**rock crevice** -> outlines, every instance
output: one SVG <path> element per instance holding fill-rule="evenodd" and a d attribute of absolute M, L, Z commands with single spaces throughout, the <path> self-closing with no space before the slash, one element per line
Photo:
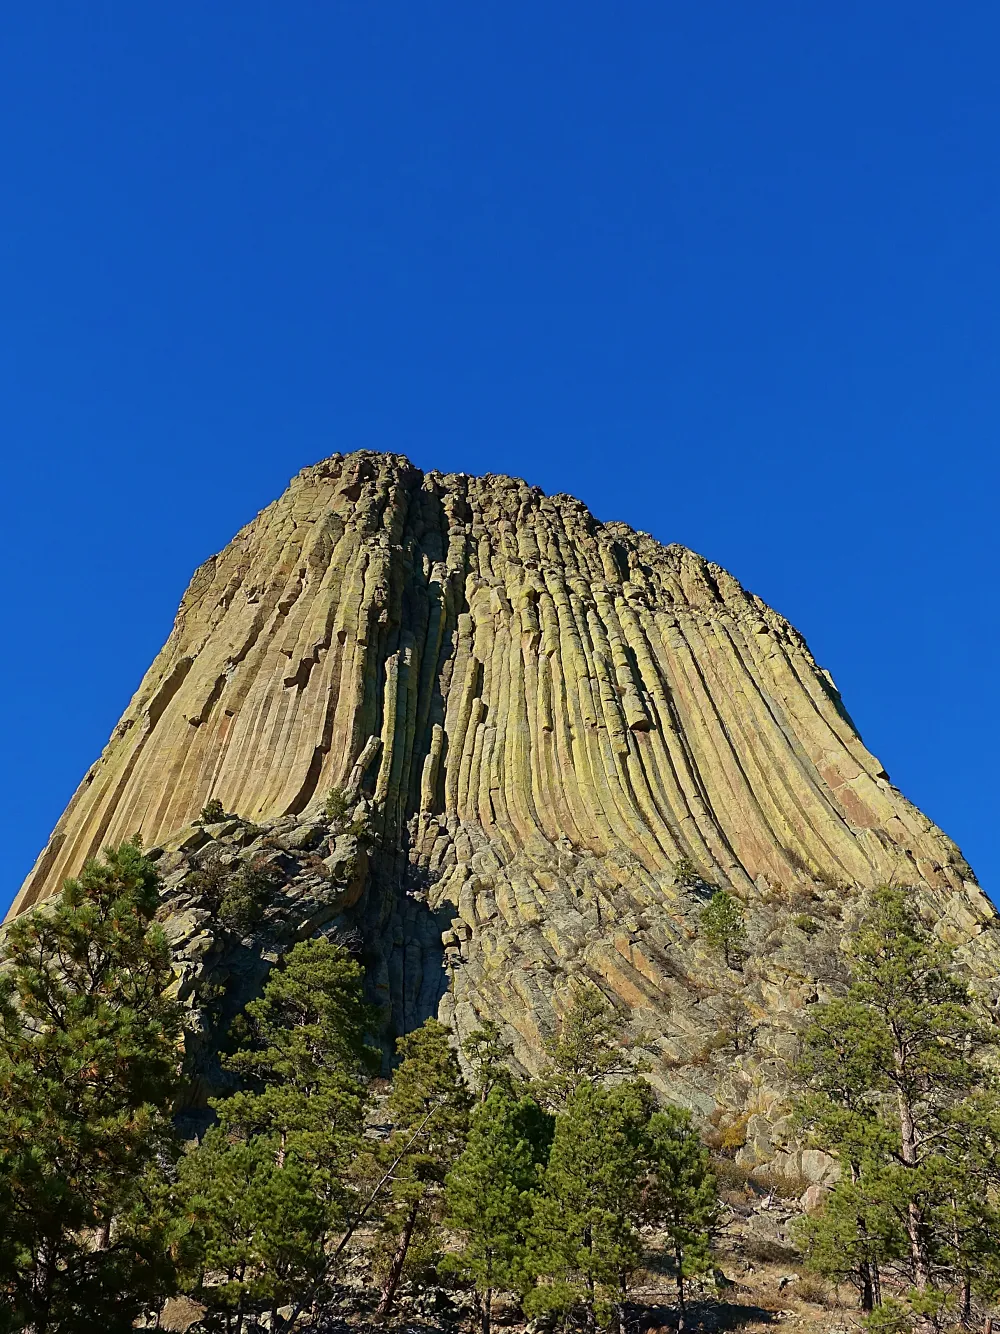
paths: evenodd
<path fill-rule="evenodd" d="M 859 738 L 835 687 L 795 629 L 724 570 L 681 546 L 665 546 L 619 523 L 601 524 L 573 497 L 547 495 L 517 479 L 420 472 L 401 456 L 360 452 L 305 468 L 280 497 L 194 574 L 169 637 L 99 759 L 75 795 L 13 906 L 17 913 L 44 899 L 104 845 L 139 833 L 147 845 L 169 845 L 211 799 L 255 824 L 316 819 L 332 787 L 370 810 L 371 855 L 364 887 L 349 914 L 366 939 L 394 1030 L 401 1031 L 436 1005 L 463 1031 L 487 1014 L 504 1021 L 530 1069 L 574 978 L 591 980 L 657 1039 L 660 1083 L 678 1086 L 679 1070 L 711 1067 L 706 1035 L 718 1031 L 717 1001 L 736 983 L 698 943 L 698 894 L 675 884 L 677 865 L 691 863 L 705 884 L 729 887 L 746 905 L 758 959 L 739 983 L 773 1039 L 762 1038 L 757 1063 L 783 1060 L 778 1020 L 816 992 L 816 971 L 774 904 L 812 903 L 830 948 L 836 951 L 835 909 L 848 912 L 863 888 L 889 881 L 915 886 L 924 911 L 964 947 L 970 969 L 984 979 L 998 972 L 982 929 L 994 915 L 956 846 L 898 792 Z M 708 1075 L 690 1076 L 690 1101 L 707 1097 Z"/>

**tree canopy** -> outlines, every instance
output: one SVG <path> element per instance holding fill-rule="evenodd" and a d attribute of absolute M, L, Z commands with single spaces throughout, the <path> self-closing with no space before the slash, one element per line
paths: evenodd
<path fill-rule="evenodd" d="M 177 1154 L 170 1111 L 179 1088 L 181 1014 L 169 991 L 173 977 L 166 940 L 153 920 L 158 902 L 158 875 L 137 842 L 127 842 L 88 863 L 54 901 L 12 922 L 0 947 L 0 1295 L 0 1330 L 92 1330 L 94 1311 L 106 1310 L 105 1329 L 125 1330 L 169 1288 L 170 1274 L 160 1217 L 151 1199 L 150 1176 Z"/>

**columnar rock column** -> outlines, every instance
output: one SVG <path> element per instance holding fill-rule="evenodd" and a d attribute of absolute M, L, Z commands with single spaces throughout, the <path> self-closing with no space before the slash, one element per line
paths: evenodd
<path fill-rule="evenodd" d="M 20 913 L 51 894 L 99 848 L 139 832 L 147 845 L 170 839 L 212 799 L 256 822 L 315 812 L 334 786 L 369 796 L 378 846 L 360 910 L 367 935 L 421 974 L 431 956 L 408 932 L 444 943 L 455 981 L 445 996 L 440 975 L 385 979 L 400 1028 L 438 1001 L 462 1029 L 487 1012 L 509 1021 L 527 1063 L 573 975 L 588 977 L 648 1025 L 651 1014 L 670 1049 L 683 1048 L 710 969 L 696 942 L 697 893 L 675 884 L 677 863 L 695 867 L 703 883 L 732 888 L 753 912 L 795 894 L 847 901 L 858 888 L 889 880 L 918 887 L 927 909 L 967 942 L 993 914 L 956 846 L 898 792 L 858 736 L 831 680 L 790 625 L 722 569 L 690 551 L 593 518 L 580 502 L 505 477 L 423 474 L 401 456 L 361 452 L 310 466 L 222 552 L 195 573 L 170 635 L 98 760 L 88 772 L 13 906 Z"/>

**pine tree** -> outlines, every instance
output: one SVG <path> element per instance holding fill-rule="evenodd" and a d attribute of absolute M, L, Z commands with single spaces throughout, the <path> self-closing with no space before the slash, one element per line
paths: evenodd
<path fill-rule="evenodd" d="M 816 1143 L 839 1157 L 845 1170 L 822 1215 L 809 1223 L 805 1233 L 821 1263 L 841 1246 L 847 1271 L 858 1276 L 863 1305 L 876 1312 L 881 1298 L 879 1267 L 888 1264 L 900 1269 L 910 1287 L 905 1299 L 914 1329 L 930 1331 L 946 1304 L 968 1305 L 974 1256 L 991 1227 L 987 1194 L 990 1173 L 989 1116 L 980 1109 L 994 1097 L 981 1057 L 988 1040 L 963 984 L 951 973 L 949 952 L 921 926 L 901 891 L 884 888 L 874 893 L 870 909 L 848 947 L 854 976 L 846 997 L 816 1008 L 803 1040 L 802 1075 L 808 1087 L 799 1110 Z M 984 1151 L 977 1159 L 967 1151 L 977 1134 Z M 872 1328 L 884 1326 L 886 1316 L 872 1316 Z"/>
<path fill-rule="evenodd" d="M 485 1102 L 494 1088 L 501 1087 L 511 1096 L 515 1095 L 521 1086 L 508 1066 L 513 1053 L 513 1046 L 503 1040 L 499 1026 L 495 1021 L 487 1019 L 482 1021 L 481 1026 L 468 1035 L 462 1045 L 462 1052 L 472 1069 L 475 1086 L 481 1102 Z"/>
<path fill-rule="evenodd" d="M 372 1016 L 363 999 L 363 968 L 341 947 L 321 937 L 296 945 L 266 984 L 262 998 L 246 1007 L 247 1039 L 243 1047 L 223 1062 L 246 1080 L 248 1088 L 213 1102 L 219 1118 L 197 1149 L 182 1161 L 177 1196 L 186 1224 L 178 1244 L 188 1274 L 187 1289 L 209 1308 L 209 1324 L 239 1334 L 247 1317 L 286 1304 L 310 1308 L 323 1294 L 330 1270 L 330 1238 L 347 1228 L 357 1204 L 351 1186 L 350 1163 L 362 1144 L 362 1124 L 370 1077 L 378 1065 L 378 1052 L 366 1044 L 365 1032 Z"/>
<path fill-rule="evenodd" d="M 685 1328 L 686 1315 L 685 1280 L 710 1269 L 712 1260 L 711 1244 L 718 1220 L 719 1204 L 715 1181 L 711 1171 L 708 1151 L 692 1127 L 690 1112 L 670 1106 L 650 1116 L 647 1129 L 650 1176 L 643 1203 L 645 1221 L 665 1232 L 673 1261 L 678 1297 L 679 1318 L 678 1331 Z"/>
<path fill-rule="evenodd" d="M 641 1072 L 647 1065 L 631 1053 L 646 1046 L 647 1036 L 641 1034 L 630 1040 L 626 1035 L 625 1024 L 614 1009 L 596 989 L 580 988 L 562 1017 L 556 1035 L 543 1043 L 550 1065 L 549 1073 L 536 1085 L 538 1098 L 553 1107 L 563 1106 L 582 1083 L 602 1083 L 609 1078 Z"/>
<path fill-rule="evenodd" d="M 150 1172 L 175 1156 L 170 1107 L 179 1088 L 180 1010 L 167 993 L 173 977 L 166 940 L 153 921 L 158 901 L 158 874 L 136 842 L 127 842 L 89 863 L 54 901 L 12 922 L 0 952 L 0 1330 L 69 1331 L 92 1329 L 99 1311 L 103 1330 L 125 1330 L 166 1291 L 172 1278 L 163 1254 L 162 1222 L 147 1194 Z"/>
<path fill-rule="evenodd" d="M 448 1029 L 433 1018 L 412 1033 L 398 1040 L 396 1049 L 401 1059 L 393 1074 L 387 1109 L 394 1130 L 374 1155 L 373 1174 L 388 1175 L 387 1190 L 380 1226 L 380 1245 L 388 1253 L 377 1320 L 388 1319 L 414 1238 L 431 1228 L 442 1206 L 445 1178 L 464 1148 L 472 1099 L 464 1083 Z"/>
<path fill-rule="evenodd" d="M 955 1110 L 949 1130 L 949 1142 L 943 1156 L 947 1162 L 962 1161 L 963 1173 L 946 1184 L 947 1203 L 943 1229 L 945 1237 L 945 1260 L 961 1278 L 959 1318 L 968 1322 L 974 1295 L 987 1306 L 995 1306 L 1000 1298 L 1000 1091 L 992 1081 L 966 1099 Z"/>
<path fill-rule="evenodd" d="M 652 1092 L 643 1081 L 628 1081 L 607 1089 L 585 1080 L 579 1083 L 556 1118 L 554 1137 L 541 1192 L 536 1202 L 529 1230 L 529 1265 L 538 1282 L 524 1301 L 528 1313 L 582 1314 L 588 1331 L 595 1329 L 598 1321 L 614 1316 L 619 1326 L 630 1279 L 642 1257 L 640 1226 L 643 1194 L 649 1167 L 647 1127 L 654 1104 Z"/>
<path fill-rule="evenodd" d="M 811 1130 L 811 1142 L 834 1153 L 841 1162 L 841 1179 L 821 1215 L 803 1219 L 799 1231 L 814 1268 L 830 1278 L 847 1278 L 858 1290 L 861 1309 L 869 1313 L 882 1301 L 882 1267 L 905 1253 L 905 1236 L 896 1219 L 885 1208 L 871 1178 L 876 1165 L 891 1154 L 893 1139 L 887 1132 L 873 1088 L 878 1079 L 879 1049 L 869 1045 L 865 1011 L 850 997 L 815 1006 L 803 1038 L 798 1073 L 807 1090 L 798 1101 L 798 1119 Z M 862 1185 L 862 1169 L 868 1168 Z"/>
<path fill-rule="evenodd" d="M 708 945 L 722 953 L 727 967 L 731 964 L 741 951 L 746 938 L 746 931 L 743 913 L 737 901 L 725 890 L 717 889 L 700 915 L 699 927 Z"/>
<path fill-rule="evenodd" d="M 446 1225 L 462 1238 L 462 1248 L 447 1257 L 448 1267 L 473 1281 L 477 1290 L 482 1334 L 490 1334 L 493 1291 L 521 1289 L 526 1277 L 526 1243 L 535 1197 L 552 1138 L 552 1119 L 530 1098 L 515 1099 L 504 1086 L 496 1086 L 473 1112 L 467 1145 L 446 1180 Z"/>

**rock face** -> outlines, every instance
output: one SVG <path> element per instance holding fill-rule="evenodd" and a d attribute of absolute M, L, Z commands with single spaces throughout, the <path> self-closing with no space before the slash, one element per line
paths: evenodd
<path fill-rule="evenodd" d="M 195 573 L 169 639 L 54 832 L 11 911 L 20 913 L 51 894 L 97 850 L 133 834 L 165 848 L 174 877 L 194 867 L 203 832 L 189 827 L 211 798 L 285 843 L 320 827 L 324 857 L 336 858 L 336 832 L 321 814 L 330 788 L 341 790 L 364 824 L 364 868 L 328 920 L 358 929 L 389 1030 L 405 1031 L 437 1009 L 463 1033 L 487 1014 L 505 1023 L 519 1060 L 530 1069 L 575 979 L 590 980 L 655 1038 L 653 1080 L 709 1115 L 723 1100 L 743 1109 L 747 1145 L 767 1157 L 773 1126 L 770 1071 L 788 1058 L 796 1012 L 839 976 L 839 942 L 866 886 L 906 883 L 984 988 L 998 973 L 992 910 L 955 845 L 899 793 L 857 735 L 828 674 L 817 666 L 799 633 L 723 570 L 690 551 L 593 518 L 581 503 L 506 477 L 423 474 L 400 456 L 362 452 L 310 466 L 222 552 Z M 745 903 L 750 941 L 743 969 L 731 969 L 701 946 L 696 921 L 711 885 L 726 886 Z M 749 1052 L 727 1039 L 734 1005 L 747 1005 L 754 1031 Z M 301 899 L 303 868 L 287 879 Z"/>

